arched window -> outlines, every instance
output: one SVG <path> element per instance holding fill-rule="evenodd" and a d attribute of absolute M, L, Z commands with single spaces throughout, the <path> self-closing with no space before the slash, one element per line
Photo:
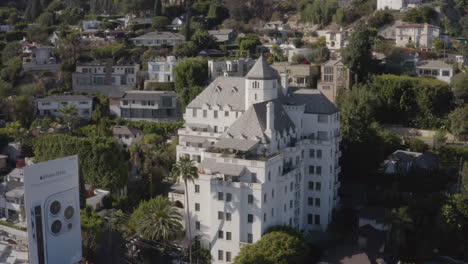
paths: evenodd
<path fill-rule="evenodd" d="M 252 88 L 259 88 L 259 86 L 260 86 L 258 81 L 254 81 L 252 84 Z"/>

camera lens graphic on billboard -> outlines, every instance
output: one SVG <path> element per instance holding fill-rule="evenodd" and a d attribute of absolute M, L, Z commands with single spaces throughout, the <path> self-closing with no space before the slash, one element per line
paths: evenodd
<path fill-rule="evenodd" d="M 25 200 L 29 246 L 30 264 L 70 264 L 79 262 L 82 257 L 82 245 L 79 208 L 79 179 L 78 156 L 75 155 L 32 165 L 24 168 Z"/>

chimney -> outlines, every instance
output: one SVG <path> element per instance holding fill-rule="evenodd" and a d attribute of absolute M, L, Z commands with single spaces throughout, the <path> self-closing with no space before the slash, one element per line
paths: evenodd
<path fill-rule="evenodd" d="M 283 95 L 287 96 L 288 90 L 288 74 L 285 72 L 280 74 L 281 78 L 281 90 L 283 94 Z"/>
<path fill-rule="evenodd" d="M 266 112 L 266 133 L 272 133 L 274 129 L 274 107 L 273 102 L 268 102 L 266 106 L 267 111 Z"/>

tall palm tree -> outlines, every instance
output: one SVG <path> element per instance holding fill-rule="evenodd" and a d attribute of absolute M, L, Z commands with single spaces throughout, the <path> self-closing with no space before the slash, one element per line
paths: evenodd
<path fill-rule="evenodd" d="M 137 214 L 138 216 L 135 222 L 136 226 L 135 227 L 137 233 L 149 240 L 168 240 L 174 238 L 183 228 L 181 223 L 182 215 L 178 210 L 178 209 L 168 198 L 161 196 L 157 196 L 157 197 L 146 202 L 140 205 L 141 213 Z"/>
<path fill-rule="evenodd" d="M 186 202 L 185 204 L 187 220 L 186 222 L 187 224 L 189 244 L 189 263 L 192 263 L 191 240 L 191 232 L 189 204 L 188 189 L 187 182 L 194 182 L 194 180 L 198 178 L 197 168 L 194 166 L 194 162 L 191 160 L 189 156 L 184 156 L 179 158 L 179 159 L 173 166 L 172 172 L 175 179 L 178 183 L 181 179 L 184 183 L 185 187 L 185 198 Z"/>

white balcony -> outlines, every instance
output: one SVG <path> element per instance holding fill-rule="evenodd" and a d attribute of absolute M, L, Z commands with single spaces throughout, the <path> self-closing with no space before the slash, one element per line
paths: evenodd
<path fill-rule="evenodd" d="M 194 131 L 186 129 L 179 129 L 178 132 L 179 136 L 184 135 L 191 136 L 195 136 L 212 137 L 217 138 L 221 136 L 222 133 L 209 132 L 199 131 Z"/>

